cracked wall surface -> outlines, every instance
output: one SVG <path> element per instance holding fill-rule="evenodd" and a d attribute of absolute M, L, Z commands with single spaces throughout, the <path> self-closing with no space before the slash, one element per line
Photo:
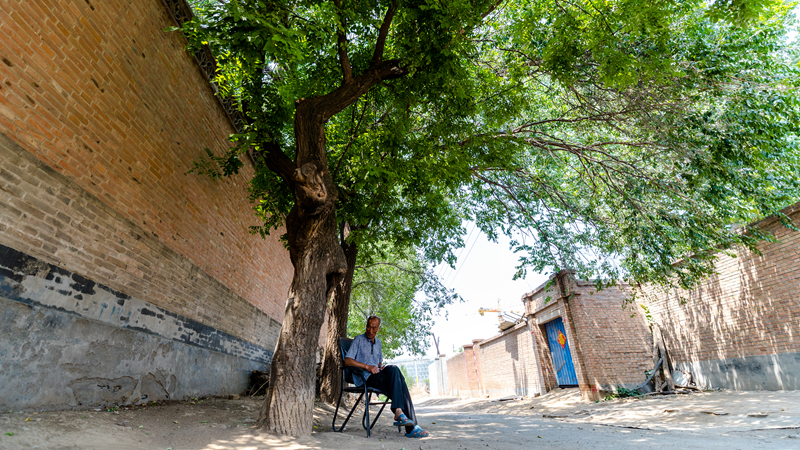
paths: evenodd
<path fill-rule="evenodd" d="M 0 409 L 64 409 L 78 407 L 138 404 L 158 400 L 180 399 L 208 395 L 224 395 L 241 392 L 247 388 L 248 376 L 251 370 L 263 369 L 262 363 L 168 339 L 160 336 L 122 328 L 88 319 L 79 315 L 0 297 L 0 332 L 4 337 L 0 342 Z"/>

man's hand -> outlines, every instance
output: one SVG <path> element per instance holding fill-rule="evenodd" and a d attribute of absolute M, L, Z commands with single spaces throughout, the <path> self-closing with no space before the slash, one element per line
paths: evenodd
<path fill-rule="evenodd" d="M 345 359 L 345 365 L 359 368 L 368 371 L 372 374 L 377 374 L 381 370 L 379 367 L 372 365 L 368 365 L 357 361 L 351 358 L 347 357 Z"/>

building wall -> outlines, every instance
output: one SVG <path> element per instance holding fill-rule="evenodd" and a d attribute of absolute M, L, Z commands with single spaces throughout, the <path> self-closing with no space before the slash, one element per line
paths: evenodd
<path fill-rule="evenodd" d="M 194 392 L 182 375 L 178 354 L 207 351 L 231 367 L 225 375 L 208 369 L 209 392 L 221 392 L 221 383 L 240 390 L 250 368 L 268 365 L 279 329 L 292 272 L 288 254 L 275 236 L 264 241 L 247 230 L 257 223 L 247 197 L 247 183 L 254 170 L 248 161 L 239 175 L 220 181 L 189 173 L 193 162 L 208 149 L 220 155 L 229 145 L 227 138 L 234 128 L 195 59 L 184 50 L 185 42 L 179 34 L 163 31 L 176 23 L 161 0 L 122 1 L 4 0 L 0 22 L 0 184 L 0 249 L 9 256 L 2 264 L 0 296 L 9 315 L 0 315 L 4 329 L 16 329 L 36 317 L 59 317 L 46 334 L 30 333 L 26 343 L 45 352 L 56 340 L 76 337 L 75 330 L 88 324 L 107 330 L 101 335 L 136 333 L 116 342 L 115 352 L 134 352 L 136 339 L 165 339 L 176 354 L 174 361 L 164 358 L 163 366 L 128 368 L 118 358 L 83 373 L 66 371 L 73 379 L 130 377 L 139 386 L 160 369 L 164 380 L 175 374 L 173 393 Z M 0 340 L 0 402 L 4 406 L 51 405 L 32 392 L 11 397 L 5 390 L 23 378 L 40 381 L 93 351 L 101 340 L 78 342 L 88 353 L 73 352 L 62 346 L 61 356 L 45 364 L 32 364 L 31 353 L 15 353 L 6 333 Z M 90 295 L 69 286 L 89 283 L 138 301 L 133 309 L 117 304 L 130 317 L 160 308 L 162 316 L 177 320 L 175 330 L 158 330 L 105 319 L 109 302 L 99 300 L 84 310 Z M 209 340 L 258 346 L 258 357 L 179 338 L 185 323 Z M 40 292 L 24 291 L 29 284 L 50 283 L 60 269 L 70 274 L 71 284 Z M 52 406 L 76 405 L 81 399 L 56 400 Z M 67 298 L 79 304 L 74 310 L 64 307 Z M 31 270 L 26 264 L 50 269 Z M 10 301 L 31 306 L 21 309 Z M 225 358 L 238 358 L 235 365 Z"/>
<path fill-rule="evenodd" d="M 523 298 L 526 303 L 526 312 L 533 318 L 535 325 L 532 330 L 539 349 L 538 355 L 542 371 L 543 386 L 548 390 L 558 386 L 550 355 L 544 324 L 557 318 L 562 319 L 582 397 L 589 400 L 597 400 L 606 392 L 612 391 L 619 386 L 634 388 L 645 380 L 644 371 L 652 368 L 652 338 L 642 309 L 637 305 L 625 303 L 629 295 L 627 287 L 610 287 L 598 291 L 592 283 L 572 278 L 566 271 L 561 273 Z"/>
<path fill-rule="evenodd" d="M 417 358 L 419 359 L 399 359 L 386 361 L 386 363 L 400 367 L 404 367 L 411 378 L 407 382 L 410 386 L 414 384 L 429 384 L 431 376 L 429 372 L 429 368 L 434 359 Z"/>
<path fill-rule="evenodd" d="M 448 390 L 448 394 L 454 396 L 476 397 L 480 396 L 480 390 L 478 380 L 478 375 L 473 347 L 472 345 L 465 345 L 463 351 L 446 360 L 446 366 Z"/>
<path fill-rule="evenodd" d="M 649 305 L 655 321 L 661 327 L 670 356 L 678 368 L 692 373 L 695 381 L 704 386 L 743 390 L 763 389 L 767 390 L 800 389 L 800 256 L 800 233 L 787 229 L 775 219 L 767 219 L 756 224 L 775 235 L 778 242 L 760 244 L 761 256 L 744 249 L 737 249 L 735 258 L 720 253 L 716 266 L 717 274 L 692 291 L 672 290 L 668 292 L 650 290 L 651 301 Z M 796 204 L 783 211 L 796 223 L 800 218 L 800 204 Z"/>
<path fill-rule="evenodd" d="M 538 375 L 537 359 L 534 353 L 533 338 L 527 323 L 522 323 L 494 337 L 479 342 L 475 346 L 480 357 L 481 389 L 481 396 L 500 397 L 515 395 L 520 396 L 532 396 L 546 392 Z"/>
<path fill-rule="evenodd" d="M 449 395 L 447 367 L 445 360 L 444 355 L 440 355 L 439 357 L 435 358 L 429 366 L 429 370 L 428 370 L 430 382 L 429 384 L 430 388 L 430 395 L 435 396 L 444 396 Z"/>
<path fill-rule="evenodd" d="M 618 386 L 633 388 L 641 384 L 646 378 L 644 370 L 652 370 L 652 337 L 646 322 L 644 311 L 637 305 L 625 305 L 625 299 L 630 295 L 626 288 L 612 287 L 598 291 L 590 284 L 580 284 L 577 290 L 580 294 L 570 299 L 569 303 L 572 322 L 577 339 L 576 347 L 585 376 L 587 390 L 596 392 L 613 391 Z"/>

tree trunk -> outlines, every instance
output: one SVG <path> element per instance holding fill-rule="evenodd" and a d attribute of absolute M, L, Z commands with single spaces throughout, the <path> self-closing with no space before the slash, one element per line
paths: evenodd
<path fill-rule="evenodd" d="M 347 269 L 343 276 L 337 276 L 332 287 L 332 292 L 328 312 L 329 324 L 319 381 L 320 385 L 320 400 L 332 404 L 338 400 L 339 393 L 341 386 L 341 361 L 338 343 L 338 338 L 347 336 L 347 328 L 351 291 L 358 250 L 355 243 L 347 244 L 343 239 L 342 246 L 347 264 Z"/>
<path fill-rule="evenodd" d="M 295 270 L 286 305 L 285 315 L 271 364 L 270 383 L 257 424 L 271 432 L 296 436 L 309 435 L 312 430 L 315 387 L 315 354 L 320 330 L 323 323 L 328 287 L 333 285 L 333 277 L 344 275 L 347 265 L 342 247 L 338 241 L 335 209 L 337 190 L 329 170 L 326 154 L 325 124 L 328 119 L 354 103 L 373 86 L 382 80 L 405 75 L 406 71 L 398 66 L 399 61 L 377 61 L 360 76 L 346 81 L 341 87 L 324 96 L 308 99 L 301 99 L 296 102 L 294 126 L 296 150 L 296 159 L 294 165 L 274 144 L 265 144 L 265 161 L 269 168 L 282 177 L 293 191 L 296 202 L 285 221 L 291 261 Z"/>
<path fill-rule="evenodd" d="M 296 246 L 298 241 L 306 241 L 307 245 L 303 246 L 292 259 L 295 267 L 295 272 L 286 306 L 285 315 L 271 365 L 270 384 L 259 418 L 259 425 L 274 433 L 298 436 L 310 434 L 312 427 L 312 412 L 314 403 L 315 371 L 314 361 L 320 329 L 324 319 L 327 280 L 335 271 L 344 271 L 344 259 L 340 247 L 331 239 L 325 239 L 324 235 L 335 235 L 335 216 L 332 210 L 317 220 L 300 220 L 293 211 L 286 225 L 298 221 L 297 227 L 302 231 L 301 236 L 292 237 L 293 233 L 289 233 L 290 249 Z M 314 239 L 315 234 L 320 238 Z"/>
<path fill-rule="evenodd" d="M 284 318 L 271 365 L 270 385 L 259 416 L 258 425 L 274 433 L 298 436 L 310 434 L 312 429 L 315 382 L 315 355 L 320 330 L 323 323 L 328 285 L 333 277 L 346 271 L 346 262 L 337 238 L 337 226 L 334 206 L 337 198 L 337 192 L 328 168 L 325 152 L 324 115 L 320 114 L 319 101 L 298 105 L 295 117 L 295 130 L 297 145 L 297 167 L 291 177 L 295 187 L 295 204 L 286 220 L 287 237 L 294 274 L 286 306 Z"/>

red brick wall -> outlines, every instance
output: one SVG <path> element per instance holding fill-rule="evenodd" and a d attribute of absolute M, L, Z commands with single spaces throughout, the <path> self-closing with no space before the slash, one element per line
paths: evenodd
<path fill-rule="evenodd" d="M 18 171 L 3 164 L 4 182 L 16 189 L 4 199 L 0 237 L 2 243 L 66 267 L 115 288 L 203 322 L 230 320 L 229 329 L 253 329 L 253 320 L 236 298 L 243 299 L 277 321 L 282 321 L 286 295 L 293 271 L 287 253 L 275 236 L 264 241 L 248 233 L 248 226 L 257 224 L 245 192 L 253 167 L 247 162 L 240 175 L 219 182 L 187 172 L 206 147 L 219 154 L 228 146 L 227 137 L 233 130 L 201 71 L 186 50 L 182 36 L 163 31 L 174 24 L 161 0 L 121 1 L 5 0 L 0 17 L 0 131 L 47 166 L 106 207 L 103 213 L 94 201 L 81 202 L 49 194 L 39 182 L 26 179 L 27 162 Z M 193 286 L 196 280 L 209 276 L 234 294 L 197 298 Z M 147 234 L 144 244 L 135 234 Z"/>
<path fill-rule="evenodd" d="M 767 219 L 757 225 L 775 234 L 778 242 L 760 244 L 759 249 L 762 254 L 758 255 L 743 249 L 737 249 L 735 258 L 720 254 L 716 267 L 717 273 L 691 292 L 674 290 L 667 292 L 652 289 L 648 292 L 651 297 L 650 307 L 655 321 L 661 326 L 670 355 L 675 363 L 800 352 L 800 302 L 797 297 L 800 290 L 800 233 L 789 230 L 776 220 Z M 800 203 L 783 211 L 796 223 L 800 220 Z M 733 382 L 726 387 L 735 387 Z"/>
<path fill-rule="evenodd" d="M 481 387 L 481 393 L 486 396 L 494 397 L 512 395 L 532 395 L 545 392 L 540 380 L 532 335 L 527 323 L 522 323 L 495 337 L 479 342 L 477 346 L 480 361 Z"/>
<path fill-rule="evenodd" d="M 465 345 L 464 349 L 466 372 L 469 391 L 473 396 L 480 391 L 480 368 L 479 361 L 475 352 L 474 344 L 472 345 Z"/>
<path fill-rule="evenodd" d="M 527 314 L 532 315 L 535 324 L 531 327 L 536 340 L 544 385 L 548 390 L 558 386 L 550 355 L 544 324 L 558 317 L 562 318 L 582 397 L 594 400 L 598 399 L 603 391 L 610 391 L 620 384 L 630 388 L 644 381 L 644 370 L 651 368 L 652 339 L 641 308 L 624 304 L 628 296 L 627 288 L 614 287 L 598 290 L 590 283 L 565 276 L 567 286 L 563 288 L 557 284 L 545 285 L 524 297 Z"/>
<path fill-rule="evenodd" d="M 447 386 L 446 390 L 450 395 L 459 396 L 470 396 L 470 388 L 467 374 L 466 357 L 465 353 L 461 352 L 451 357 L 446 360 L 447 370 Z"/>
<path fill-rule="evenodd" d="M 584 372 L 585 379 L 579 379 L 582 389 L 588 391 L 609 391 L 619 385 L 631 388 L 645 380 L 644 370 L 652 369 L 652 338 L 642 310 L 636 305 L 626 305 L 622 302 L 629 296 L 627 289 L 612 287 L 598 291 L 590 284 L 579 283 L 576 294 L 569 302 L 572 324 L 576 337 L 574 347 L 582 363 L 580 370 Z"/>

